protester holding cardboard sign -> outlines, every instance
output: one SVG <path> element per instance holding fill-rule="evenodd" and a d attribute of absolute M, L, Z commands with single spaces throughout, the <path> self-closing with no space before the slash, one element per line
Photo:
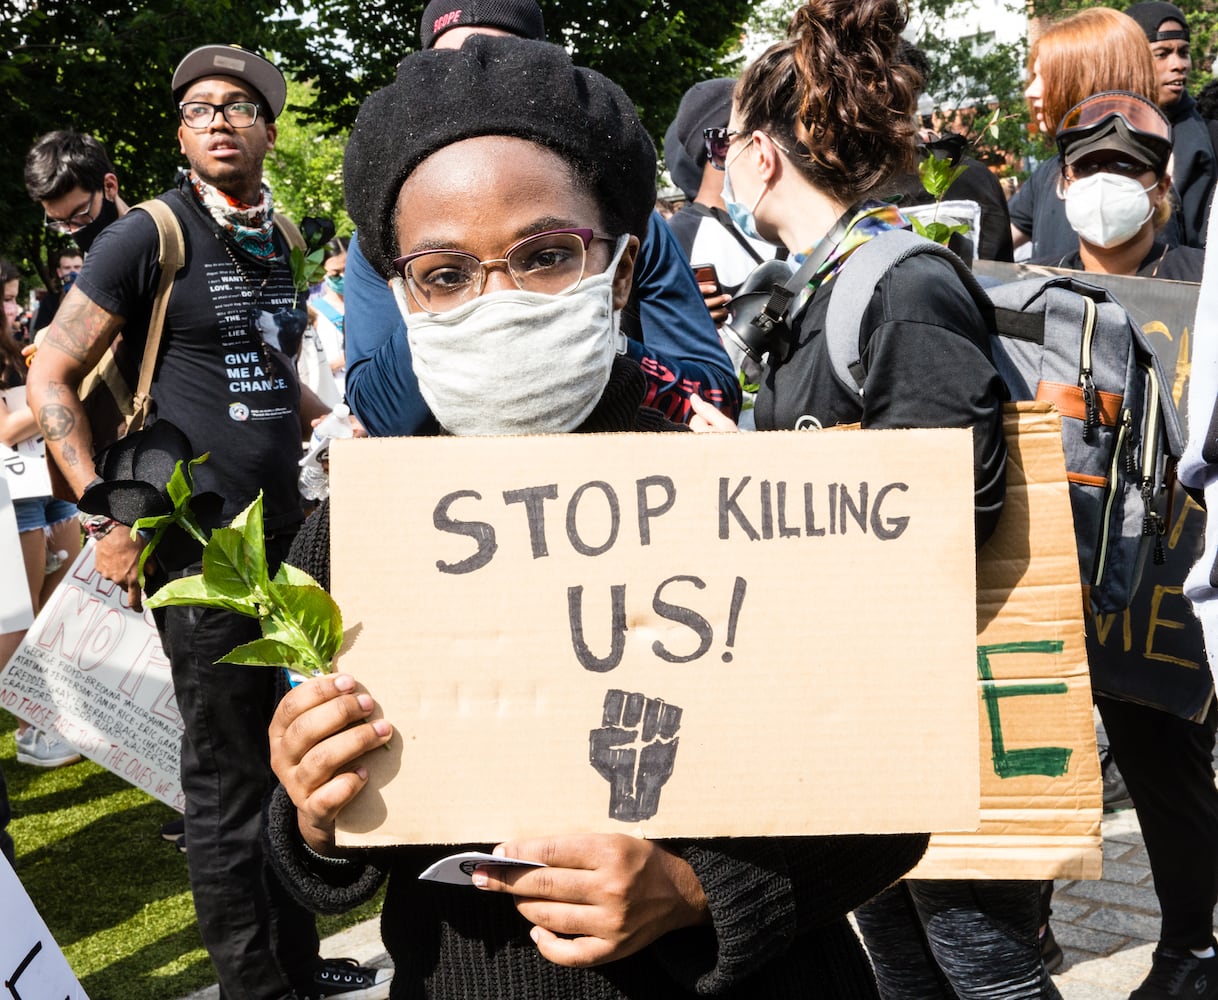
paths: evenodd
<path fill-rule="evenodd" d="M 1101 665 L 1120 654 L 1101 643 L 1094 619 L 1088 626 L 1089 655 L 1094 673 L 1095 697 L 1110 743 L 1111 757 L 1123 776 L 1141 825 L 1162 916 L 1160 938 L 1150 973 L 1133 997 L 1156 997 L 1168 982 L 1187 986 L 1197 998 L 1218 996 L 1218 958 L 1211 917 L 1218 900 L 1218 791 L 1214 786 L 1212 762 L 1218 713 L 1212 698 L 1201 719 L 1184 718 L 1134 700 L 1135 693 L 1104 685 Z M 1200 282 L 1205 251 L 1189 246 L 1169 247 L 1157 233 L 1170 215 L 1172 128 L 1164 114 L 1148 99 L 1129 92 L 1111 91 L 1089 96 L 1064 114 L 1057 135 L 1067 218 L 1078 235 L 1079 247 L 1059 265 L 1093 272 Z M 1178 629 L 1201 649 L 1201 622 L 1188 618 Z M 1161 671 L 1161 685 L 1170 685 L 1172 675 Z M 1138 665 L 1150 667 L 1149 657 Z"/>
<path fill-rule="evenodd" d="M 457 52 L 423 52 L 403 60 L 395 83 L 364 102 L 344 161 L 348 202 L 371 262 L 390 281 L 407 326 L 423 396 L 446 430 L 460 434 L 619 431 L 672 427 L 643 406 L 646 380 L 619 343 L 616 318 L 627 299 L 635 255 L 654 200 L 654 150 L 624 92 L 600 75 L 574 66 L 560 47 L 510 38 L 474 37 Z M 335 817 L 365 789 L 368 774 L 354 762 L 395 735 L 392 720 L 372 719 L 376 692 L 357 692 L 353 679 L 342 675 L 308 681 L 285 697 L 271 726 L 272 763 L 283 784 L 272 800 L 269 822 L 274 862 L 293 891 L 315 908 L 344 908 L 364 898 L 389 874 L 381 931 L 396 968 L 392 996 L 634 998 L 694 995 L 874 997 L 872 974 L 844 915 L 905 872 L 925 847 L 922 834 L 656 842 L 618 834 L 554 836 L 499 845 L 501 854 L 550 864 L 541 870 L 475 866 L 474 882 L 483 892 L 417 882 L 419 872 L 453 848 L 405 846 L 345 854 L 334 847 Z M 325 584 L 330 566 L 325 505 L 297 538 L 292 559 Z"/>
<path fill-rule="evenodd" d="M 947 261 L 928 254 L 901 258 L 879 281 L 861 322 L 859 386 L 844 384 L 829 361 L 826 333 L 838 271 L 849 273 L 853 250 L 909 225 L 896 209 L 876 197 L 895 176 L 909 169 L 913 152 L 915 100 L 921 85 L 915 70 L 895 55 L 905 20 L 904 6 L 892 0 L 815 0 L 795 12 L 787 39 L 766 51 L 741 77 L 728 129 L 706 131 L 712 162 L 725 172 L 725 201 L 744 229 L 786 245 L 809 272 L 811 297 L 791 322 L 793 330 L 774 339 L 756 407 L 758 429 L 816 428 L 855 424 L 868 428 L 959 426 L 973 429 L 976 526 L 979 544 L 993 532 L 1005 495 L 1006 449 L 1000 422 L 1005 389 L 991 359 L 987 323 L 973 295 Z M 1054 998 L 1059 996 L 1043 967 L 1036 941 L 1038 884 L 1031 881 L 917 881 L 896 885 L 859 909 L 857 916 L 885 1000 L 932 996 Z"/>

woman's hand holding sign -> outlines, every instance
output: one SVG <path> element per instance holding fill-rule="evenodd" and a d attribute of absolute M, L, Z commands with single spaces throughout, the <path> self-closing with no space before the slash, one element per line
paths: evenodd
<path fill-rule="evenodd" d="M 672 930 L 711 923 L 707 900 L 691 866 L 660 844 L 621 834 L 583 834 L 509 842 L 495 847 L 495 855 L 543 862 L 548 868 L 514 868 L 480 867 L 473 876 L 474 884 L 484 890 L 512 894 L 518 911 L 534 925 L 531 936 L 543 956 L 558 965 L 581 967 L 597 965 L 633 954 Z"/>
<path fill-rule="evenodd" d="M 351 766 L 360 756 L 389 741 L 393 728 L 381 718 L 364 725 L 376 706 L 370 695 L 356 692 L 356 683 L 349 675 L 340 674 L 313 678 L 290 691 L 279 704 L 269 728 L 271 766 L 297 810 L 300 833 L 310 849 L 324 855 L 333 848 L 335 821 L 340 811 L 363 789 L 368 779 L 365 768 Z"/>

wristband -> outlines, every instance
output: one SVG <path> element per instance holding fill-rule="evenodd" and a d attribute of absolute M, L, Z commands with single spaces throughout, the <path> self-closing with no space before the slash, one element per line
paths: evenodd
<path fill-rule="evenodd" d="M 100 514 L 90 515 L 82 513 L 79 517 L 81 528 L 89 539 L 98 540 L 107 534 L 120 523 L 105 515 Z"/>

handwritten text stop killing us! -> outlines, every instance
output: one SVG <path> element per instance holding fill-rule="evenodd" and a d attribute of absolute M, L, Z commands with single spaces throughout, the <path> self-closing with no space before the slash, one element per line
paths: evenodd
<path fill-rule="evenodd" d="M 621 490 L 601 479 L 585 482 L 563 497 L 556 482 L 503 491 L 500 497 L 486 497 L 472 489 L 452 491 L 440 498 L 433 510 L 433 526 L 440 532 L 466 537 L 474 542 L 474 551 L 462 558 L 437 560 L 436 569 L 443 574 L 471 574 L 488 565 L 498 552 L 500 536 L 526 531 L 533 560 L 549 557 L 552 545 L 564 542 L 580 555 L 594 557 L 610 552 L 626 532 L 637 535 L 640 546 L 651 546 L 654 526 L 661 517 L 679 518 L 684 507 L 674 479 L 658 474 L 637 479 Z M 901 500 L 910 488 L 904 482 L 798 483 L 742 476 L 719 478 L 716 501 L 718 540 L 826 539 L 851 535 L 869 536 L 883 543 L 901 538 L 911 522 Z M 656 617 L 683 626 L 692 634 L 684 648 L 675 649 L 656 639 L 651 648 L 663 662 L 686 663 L 703 657 L 715 644 L 714 628 L 708 618 L 688 605 L 690 590 L 703 591 L 707 583 L 693 575 L 673 575 L 662 581 L 652 592 L 651 609 Z M 608 638 L 593 652 L 584 627 L 584 587 L 570 586 L 567 595 L 573 653 L 585 670 L 608 672 L 621 662 L 627 629 L 626 582 L 610 587 Z M 722 660 L 730 663 L 748 582 L 737 576 L 725 607 L 727 623 Z M 585 526 L 596 524 L 596 538 Z"/>

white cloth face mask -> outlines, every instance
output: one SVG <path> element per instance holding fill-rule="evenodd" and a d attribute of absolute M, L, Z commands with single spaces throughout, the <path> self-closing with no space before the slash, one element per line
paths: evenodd
<path fill-rule="evenodd" d="M 512 289 L 481 295 L 445 313 L 410 312 L 405 280 L 395 276 L 390 285 L 407 328 L 407 338 L 421 395 L 444 430 L 457 436 L 564 433 L 577 428 L 588 418 L 606 388 L 615 356 L 626 349 L 618 312 L 613 307 L 613 281 L 629 236 L 621 236 L 605 272 L 585 276 L 574 291 L 555 295 Z"/>
<path fill-rule="evenodd" d="M 1155 185 L 1145 188 L 1134 178 L 1111 173 L 1099 172 L 1072 182 L 1065 194 L 1065 206 L 1067 218 L 1074 231 L 1086 242 L 1102 248 L 1112 248 L 1132 239 L 1153 214 L 1148 195 Z"/>

